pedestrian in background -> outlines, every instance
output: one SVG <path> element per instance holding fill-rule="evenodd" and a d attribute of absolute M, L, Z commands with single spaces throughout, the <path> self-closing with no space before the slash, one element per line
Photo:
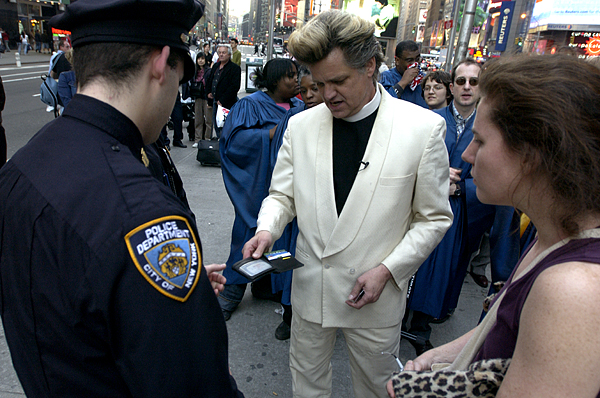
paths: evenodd
<path fill-rule="evenodd" d="M 210 73 L 205 81 L 206 85 L 208 99 L 213 100 L 213 121 L 217 138 L 221 137 L 222 127 L 217 127 L 217 117 L 218 105 L 230 110 L 237 101 L 237 94 L 241 85 L 241 68 L 236 64 L 231 62 L 232 50 L 230 44 L 218 44 L 217 49 L 218 60 L 214 63 Z"/>
<path fill-rule="evenodd" d="M 9 37 L 8 33 L 4 30 L 0 28 L 1 36 L 0 38 L 3 42 L 5 46 L 6 50 L 6 52 L 10 52 L 9 43 Z"/>
<path fill-rule="evenodd" d="M 58 76 L 58 94 L 63 107 L 66 107 L 76 93 L 77 91 L 77 84 L 76 80 L 75 71 L 71 69 L 72 70 L 64 71 Z M 65 52 L 65 57 L 66 61 L 73 65 L 73 49 L 70 49 Z"/>
<path fill-rule="evenodd" d="M 203 53 L 202 55 L 204 56 L 206 64 L 209 68 L 212 67 L 212 55 L 210 51 L 210 43 L 206 42 L 203 45 Z"/>
<path fill-rule="evenodd" d="M 235 38 L 230 39 L 230 43 L 232 50 L 232 56 L 231 58 L 232 62 L 236 64 L 241 67 L 241 62 L 242 56 L 241 52 L 238 48 L 239 41 Z"/>
<path fill-rule="evenodd" d="M 41 50 L 42 40 L 40 32 L 36 29 L 34 37 L 35 43 L 35 50 L 36 52 L 41 53 Z"/>
<path fill-rule="evenodd" d="M 451 77 L 450 73 L 443 71 L 434 71 L 426 75 L 421 82 L 422 90 L 422 95 L 430 110 L 439 109 L 443 108 L 449 105 L 453 99 L 450 87 L 451 81 Z"/>
<path fill-rule="evenodd" d="M 394 56 L 395 68 L 386 71 L 381 74 L 380 82 L 391 95 L 397 98 L 402 99 L 426 108 L 428 107 L 422 95 L 422 89 L 419 83 L 422 77 L 422 73 L 420 69 L 420 48 L 418 44 L 410 39 L 397 43 Z"/>
<path fill-rule="evenodd" d="M 189 85 L 190 87 L 190 94 L 194 101 L 195 114 L 194 127 L 195 134 L 193 147 L 197 148 L 199 140 L 210 140 L 212 137 L 212 107 L 209 107 L 207 97 L 205 82 L 206 76 L 210 73 L 210 69 L 206 64 L 206 59 L 200 52 L 196 57 L 196 65 L 195 74 Z"/>
<path fill-rule="evenodd" d="M 24 31 L 22 31 L 20 37 L 20 42 L 19 53 L 23 55 L 27 55 L 28 51 L 29 43 L 29 39 L 27 33 Z"/>

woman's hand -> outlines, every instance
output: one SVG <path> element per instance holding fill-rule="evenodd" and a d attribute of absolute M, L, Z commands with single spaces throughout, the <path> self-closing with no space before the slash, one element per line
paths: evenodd
<path fill-rule="evenodd" d="M 227 264 L 211 264 L 209 265 L 205 265 L 205 269 L 210 282 L 217 297 L 221 291 L 223 291 L 225 283 L 226 283 L 226 279 L 220 272 L 224 270 Z"/>

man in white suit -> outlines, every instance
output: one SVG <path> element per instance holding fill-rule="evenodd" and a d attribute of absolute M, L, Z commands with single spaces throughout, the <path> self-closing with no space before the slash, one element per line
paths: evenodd
<path fill-rule="evenodd" d="M 290 51 L 300 62 L 308 64 L 325 102 L 290 119 L 273 175 L 269 196 L 263 201 L 258 220 L 257 234 L 243 247 L 244 257 L 259 257 L 281 234 L 287 223 L 297 216 L 299 231 L 295 256 L 305 266 L 294 271 L 292 290 L 293 317 L 291 335 L 290 358 L 294 397 L 329 397 L 331 393 L 331 359 L 337 329 L 343 330 L 348 347 L 355 397 L 386 397 L 385 385 L 391 373 L 398 369 L 393 357 L 382 352 L 398 353 L 400 338 L 400 324 L 405 308 L 407 281 L 439 242 L 453 219 L 448 201 L 449 177 L 448 157 L 444 143 L 445 121 L 424 108 L 391 97 L 377 82 L 377 74 L 383 58 L 380 46 L 374 35 L 375 25 L 358 17 L 341 11 L 328 11 L 320 14 L 291 36 L 288 44 Z"/>

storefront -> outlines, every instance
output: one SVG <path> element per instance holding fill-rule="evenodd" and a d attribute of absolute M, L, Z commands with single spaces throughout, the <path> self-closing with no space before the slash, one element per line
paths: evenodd
<path fill-rule="evenodd" d="M 24 31 L 31 36 L 33 36 L 37 30 L 40 34 L 45 33 L 50 34 L 50 29 L 48 22 L 51 18 L 59 12 L 59 10 L 64 11 L 65 5 L 59 1 L 48 1 L 26 0 L 17 0 L 17 10 L 19 22 L 19 34 Z"/>

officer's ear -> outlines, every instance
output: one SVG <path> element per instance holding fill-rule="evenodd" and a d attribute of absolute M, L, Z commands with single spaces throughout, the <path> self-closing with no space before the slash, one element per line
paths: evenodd
<path fill-rule="evenodd" d="M 150 57 L 150 71 L 152 78 L 157 79 L 160 84 L 164 83 L 167 77 L 167 73 L 169 68 L 168 61 L 170 54 L 170 46 L 164 46 L 161 50 L 157 50 L 152 53 Z"/>

